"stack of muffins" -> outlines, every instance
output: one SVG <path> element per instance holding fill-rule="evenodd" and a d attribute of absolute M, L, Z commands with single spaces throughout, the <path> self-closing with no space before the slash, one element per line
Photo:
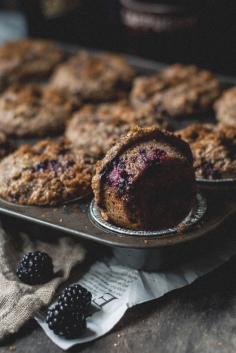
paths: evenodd
<path fill-rule="evenodd" d="M 174 226 L 190 212 L 195 195 L 195 174 L 198 178 L 213 179 L 236 177 L 235 147 L 236 143 L 236 87 L 223 92 L 218 80 L 213 73 L 191 65 L 176 64 L 150 76 L 139 76 L 123 57 L 111 54 L 95 54 L 83 51 L 70 55 L 52 41 L 26 39 L 5 44 L 0 51 L 0 197 L 8 201 L 26 205 L 57 205 L 85 196 L 93 188 L 95 199 L 100 207 L 104 218 L 114 223 L 133 229 L 153 229 Z M 182 118 L 189 122 L 187 128 L 174 132 L 169 132 Z M 214 110 L 218 123 L 205 123 L 205 115 L 210 112 L 214 117 Z M 21 144 L 22 139 L 37 138 L 34 144 Z M 190 124 L 193 116 L 199 120 L 198 124 Z"/>

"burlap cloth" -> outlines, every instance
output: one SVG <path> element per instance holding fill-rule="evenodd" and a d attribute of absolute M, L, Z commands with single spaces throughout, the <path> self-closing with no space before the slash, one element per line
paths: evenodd
<path fill-rule="evenodd" d="M 83 261 L 85 257 L 85 250 L 80 244 L 76 243 L 70 238 L 59 238 L 52 242 L 47 242 L 40 240 L 34 240 L 25 234 L 17 234 L 17 238 L 7 233 L 0 227 L 0 340 L 10 334 L 17 332 L 22 325 L 43 307 L 48 305 L 52 299 L 58 286 L 69 277 L 72 268 L 77 264 Z M 17 263 L 25 252 L 39 250 L 47 252 L 53 259 L 55 274 L 54 278 L 49 282 L 43 285 L 29 286 L 19 281 L 16 275 L 16 267 Z"/>

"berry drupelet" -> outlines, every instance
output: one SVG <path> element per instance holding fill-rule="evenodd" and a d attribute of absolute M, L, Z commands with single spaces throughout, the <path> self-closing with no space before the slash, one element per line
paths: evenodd
<path fill-rule="evenodd" d="M 64 290 L 58 299 L 58 303 L 62 305 L 70 307 L 73 309 L 78 309 L 82 311 L 86 314 L 88 313 L 91 305 L 91 301 L 92 297 L 91 293 L 85 288 L 78 284 L 74 284 L 64 289 Z"/>
<path fill-rule="evenodd" d="M 54 306 L 48 309 L 46 320 L 48 326 L 56 335 L 64 337 L 68 339 L 71 339 L 79 337 L 85 331 L 86 327 L 86 320 L 85 315 L 83 311 L 78 309 L 74 310 L 73 308 L 63 304 L 56 303 Z"/>
<path fill-rule="evenodd" d="M 52 260 L 48 254 L 38 251 L 30 252 L 24 255 L 22 259 L 19 263 L 16 271 L 18 278 L 23 282 L 30 285 L 41 284 L 48 282 L 53 276 L 53 265 Z"/>

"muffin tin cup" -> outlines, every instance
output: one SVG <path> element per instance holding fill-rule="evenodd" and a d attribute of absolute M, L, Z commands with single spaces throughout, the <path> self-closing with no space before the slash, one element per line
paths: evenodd
<path fill-rule="evenodd" d="M 196 197 L 196 200 L 192 209 L 186 217 L 177 226 L 170 228 L 166 229 L 154 230 L 150 231 L 144 230 L 133 230 L 125 228 L 120 227 L 110 223 L 102 218 L 101 213 L 99 208 L 93 199 L 90 205 L 90 214 L 92 219 L 95 223 L 109 231 L 120 234 L 132 236 L 152 237 L 169 236 L 180 232 L 180 229 L 184 229 L 185 233 L 192 226 L 196 225 L 203 217 L 205 215 L 207 208 L 207 203 L 205 198 L 199 192 Z"/>

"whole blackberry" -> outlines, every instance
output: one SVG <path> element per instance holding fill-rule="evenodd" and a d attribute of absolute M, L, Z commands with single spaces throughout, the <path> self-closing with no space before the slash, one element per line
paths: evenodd
<path fill-rule="evenodd" d="M 65 288 L 61 295 L 59 296 L 58 301 L 59 304 L 83 311 L 86 315 L 88 313 L 91 305 L 92 294 L 85 288 L 78 284 L 74 284 L 70 286 L 66 288 Z"/>
<path fill-rule="evenodd" d="M 64 337 L 70 339 L 79 337 L 85 331 L 86 327 L 86 319 L 83 311 L 78 310 L 80 309 L 75 310 L 71 307 L 56 303 L 53 307 L 48 309 L 46 320 L 48 326 L 56 335 Z"/>
<path fill-rule="evenodd" d="M 24 255 L 22 259 L 19 263 L 16 270 L 17 275 L 20 280 L 25 283 L 31 285 L 38 284 L 42 284 L 48 282 L 52 278 L 53 274 L 53 267 L 52 260 L 47 253 L 36 251 L 34 252 L 30 252 Z"/>

